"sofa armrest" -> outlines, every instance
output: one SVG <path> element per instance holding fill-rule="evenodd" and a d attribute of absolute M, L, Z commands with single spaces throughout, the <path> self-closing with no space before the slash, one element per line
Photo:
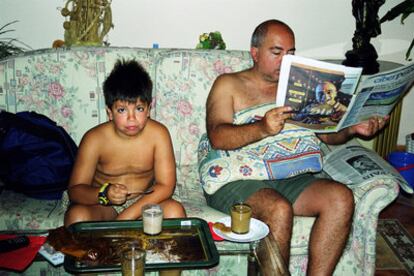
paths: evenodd
<path fill-rule="evenodd" d="M 391 171 L 381 176 L 376 176 L 368 179 L 360 183 L 355 183 L 346 185 L 353 191 L 355 202 L 355 219 L 365 219 L 369 216 L 374 216 L 376 221 L 379 212 L 394 200 L 397 196 L 399 192 L 399 182 L 393 177 Z M 321 148 L 324 155 L 340 146 L 334 146 L 323 144 Z M 347 146 L 362 146 L 355 138 L 346 143 Z M 373 151 L 366 151 L 365 154 L 369 155 L 378 155 Z M 378 156 L 374 156 L 372 160 L 378 160 Z M 389 168 L 383 167 L 385 171 Z"/>

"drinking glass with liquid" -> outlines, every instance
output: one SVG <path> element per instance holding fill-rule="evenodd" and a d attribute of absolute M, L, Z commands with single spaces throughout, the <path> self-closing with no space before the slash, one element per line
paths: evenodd
<path fill-rule="evenodd" d="M 248 204 L 244 203 L 235 203 L 231 208 L 231 231 L 237 234 L 245 234 L 249 232 L 250 228 L 250 223 L 252 211 L 251 207 Z"/>
<path fill-rule="evenodd" d="M 142 207 L 142 211 L 143 229 L 144 233 L 150 235 L 158 235 L 162 230 L 163 212 L 161 206 L 157 204 L 147 204 Z"/>
<path fill-rule="evenodd" d="M 121 261 L 121 265 L 122 275 L 125 276 L 142 276 L 144 275 L 145 267 L 145 260 L 146 252 L 135 244 L 129 244 L 124 251 L 122 251 Z"/>

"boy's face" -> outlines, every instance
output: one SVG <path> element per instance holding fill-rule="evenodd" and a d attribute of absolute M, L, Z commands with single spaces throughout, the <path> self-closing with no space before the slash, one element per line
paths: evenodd
<path fill-rule="evenodd" d="M 139 99 L 134 103 L 130 103 L 126 101 L 122 101 L 118 100 L 114 102 L 111 109 L 107 108 L 107 112 L 109 117 L 109 120 L 113 121 L 117 132 L 124 135 L 129 136 L 134 136 L 138 134 L 142 131 L 146 124 L 150 115 L 150 108 L 149 104 L 143 102 Z"/>

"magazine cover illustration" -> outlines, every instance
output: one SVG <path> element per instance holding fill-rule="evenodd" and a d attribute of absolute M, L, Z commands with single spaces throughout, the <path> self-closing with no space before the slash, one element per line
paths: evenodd
<path fill-rule="evenodd" d="M 336 126 L 346 112 L 349 103 L 352 96 L 341 91 L 343 85 L 346 86 L 344 72 L 331 70 L 322 70 L 317 68 L 296 63 L 292 63 L 288 83 L 285 105 L 290 105 L 293 109 L 293 115 L 292 119 L 298 123 L 309 124 L 313 124 L 317 127 Z"/>
<path fill-rule="evenodd" d="M 411 89 L 414 79 L 414 63 L 400 66 L 384 72 L 368 76 L 362 76 L 362 68 L 357 68 L 291 55 L 285 55 L 282 61 L 279 81 L 277 89 L 276 106 L 292 106 L 292 116 L 288 122 L 319 132 L 336 132 L 342 129 L 366 120 L 374 116 L 384 117 L 391 113 L 393 108 L 405 95 Z"/>

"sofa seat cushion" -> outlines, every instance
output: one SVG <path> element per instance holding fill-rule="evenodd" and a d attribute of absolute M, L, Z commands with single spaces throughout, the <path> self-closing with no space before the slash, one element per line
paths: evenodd
<path fill-rule="evenodd" d="M 61 200 L 41 200 L 28 197 L 23 194 L 14 192 L 9 190 L 3 190 L 0 196 L 0 230 L 25 230 L 29 229 L 38 230 L 43 230 L 55 228 L 63 225 L 63 219 L 65 210 L 61 207 Z"/>

